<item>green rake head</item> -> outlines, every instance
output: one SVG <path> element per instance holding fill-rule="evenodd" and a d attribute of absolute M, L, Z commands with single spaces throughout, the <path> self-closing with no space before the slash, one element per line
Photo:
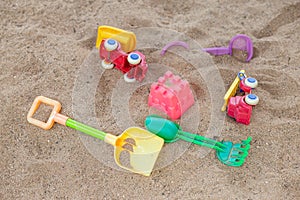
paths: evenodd
<path fill-rule="evenodd" d="M 246 157 L 248 156 L 248 152 L 250 148 L 250 143 L 252 139 L 251 137 L 247 137 L 249 138 L 246 140 L 242 140 L 242 143 L 233 144 L 232 142 L 228 141 L 223 141 L 222 144 L 223 144 L 227 147 L 222 150 L 223 151 L 218 151 L 217 149 L 216 153 L 218 158 L 223 164 L 230 166 L 238 167 L 242 165 L 245 161 Z"/>

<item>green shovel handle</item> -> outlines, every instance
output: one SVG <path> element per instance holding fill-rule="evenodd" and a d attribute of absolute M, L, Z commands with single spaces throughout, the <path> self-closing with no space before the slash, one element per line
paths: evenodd
<path fill-rule="evenodd" d="M 97 138 L 101 140 L 105 140 L 104 139 L 107 133 L 104 132 L 96 129 L 89 126 L 76 121 L 70 118 L 68 118 L 65 125 L 69 127 L 74 129 L 91 136 Z"/>

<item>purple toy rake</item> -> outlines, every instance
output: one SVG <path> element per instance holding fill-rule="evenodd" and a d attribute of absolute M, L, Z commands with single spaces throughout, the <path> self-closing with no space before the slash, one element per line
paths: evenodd
<path fill-rule="evenodd" d="M 253 55 L 253 44 L 251 40 L 247 35 L 239 34 L 238 34 L 231 39 L 228 47 L 219 47 L 207 48 L 201 49 L 204 51 L 216 56 L 221 55 L 233 55 L 239 59 L 239 60 L 249 62 L 251 59 Z"/>

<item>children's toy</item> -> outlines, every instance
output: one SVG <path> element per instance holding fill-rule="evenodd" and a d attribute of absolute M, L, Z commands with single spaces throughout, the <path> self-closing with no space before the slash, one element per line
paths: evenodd
<path fill-rule="evenodd" d="M 246 93 L 251 93 L 252 89 L 256 88 L 258 84 L 257 80 L 256 79 L 251 77 L 247 78 L 246 77 L 241 79 L 241 76 L 240 78 L 240 85 L 239 83 L 240 90 Z"/>
<path fill-rule="evenodd" d="M 132 52 L 128 54 L 121 50 L 121 46 L 119 42 L 113 39 L 106 39 L 101 42 L 100 49 L 99 54 L 100 52 L 100 58 L 103 59 L 102 62 L 102 67 L 106 69 L 112 69 L 114 66 L 117 70 L 118 69 L 124 73 L 124 78 L 126 82 L 134 82 L 135 80 L 142 81 L 144 78 L 146 74 L 148 68 L 145 57 L 141 52 L 137 51 Z"/>
<path fill-rule="evenodd" d="M 252 113 L 252 107 L 258 103 L 259 102 L 259 98 L 255 95 L 253 94 L 249 94 L 245 96 L 239 96 L 231 97 L 227 108 L 227 112 L 228 116 L 232 117 L 238 122 L 246 125 L 250 124 L 250 121 Z"/>
<path fill-rule="evenodd" d="M 198 135 L 182 131 L 181 127 L 176 123 L 160 117 L 156 115 L 148 115 L 145 121 L 145 125 L 148 130 L 153 133 L 164 139 L 166 143 L 176 141 L 180 139 L 187 141 L 200 146 L 204 146 L 210 148 L 215 149 L 218 159 L 223 163 L 229 166 L 233 166 L 237 167 L 242 165 L 245 161 L 246 157 L 248 156 L 248 152 L 250 148 L 251 136 L 246 140 L 242 140 L 241 143 L 234 144 L 229 141 L 225 141 L 219 142 L 215 140 Z"/>
<path fill-rule="evenodd" d="M 248 125 L 250 122 L 250 120 L 252 112 L 252 107 L 258 104 L 259 100 L 259 99 L 256 95 L 252 94 L 252 90 L 257 87 L 258 83 L 256 79 L 251 77 L 247 78 L 247 77 L 244 70 L 241 70 L 238 74 L 234 81 L 226 93 L 224 97 L 224 104 L 221 110 L 225 111 L 227 106 L 227 114 L 231 117 L 235 118 L 237 122 L 242 123 Z M 240 90 L 240 91 L 245 93 L 245 95 L 243 96 L 235 96 L 238 88 L 239 86 Z"/>
<path fill-rule="evenodd" d="M 174 41 L 169 43 L 164 47 L 163 48 L 160 54 L 162 57 L 170 47 L 175 46 L 181 46 L 185 48 L 186 49 L 190 48 L 189 47 L 187 43 L 180 41 Z"/>
<path fill-rule="evenodd" d="M 76 121 L 70 118 L 59 113 L 61 106 L 59 102 L 42 96 L 38 96 L 34 101 L 30 110 L 27 116 L 28 122 L 32 124 L 42 128 L 46 130 L 50 129 L 54 124 L 56 122 L 62 125 L 67 126 L 74 129 L 104 141 L 105 142 L 114 146 L 115 148 L 114 154 L 115 162 L 121 167 L 130 171 L 144 175 L 149 176 L 154 166 L 155 162 L 162 147 L 164 141 L 159 137 L 143 129 L 136 127 L 131 127 L 125 130 L 121 135 L 117 136 L 107 133 L 101 131 Z M 42 102 L 48 105 L 53 106 L 53 109 L 47 122 L 46 123 L 36 119 L 32 117 Z M 130 164 L 125 165 L 120 158 L 123 153 L 129 154 Z"/>
<path fill-rule="evenodd" d="M 109 38 L 113 39 L 119 42 L 121 45 L 122 50 L 127 53 L 133 51 L 136 47 L 136 37 L 134 33 L 129 31 L 127 31 L 113 27 L 107 26 L 99 26 L 98 29 L 98 34 L 96 42 L 96 48 L 99 49 L 102 41 Z"/>
<path fill-rule="evenodd" d="M 176 119 L 180 118 L 183 113 L 194 104 L 194 98 L 188 82 L 186 80 L 182 80 L 179 76 L 175 76 L 172 72 L 168 71 L 164 75 L 164 76 L 159 78 L 157 82 L 153 83 L 151 86 L 150 93 L 148 99 L 148 105 L 156 108 L 164 112 L 172 119 Z"/>
<path fill-rule="evenodd" d="M 241 51 L 246 54 L 246 56 L 242 56 L 243 61 L 249 62 L 251 59 L 253 55 L 253 44 L 251 39 L 247 35 L 239 34 L 238 34 L 231 39 L 228 47 L 219 47 L 207 48 L 201 49 L 204 51 L 216 56 L 221 55 L 234 55 L 234 51 L 236 50 Z"/>
<path fill-rule="evenodd" d="M 134 33 L 113 27 L 107 26 L 98 26 L 98 35 L 95 47 L 99 49 L 100 58 L 104 60 L 102 62 L 102 67 L 106 69 L 111 69 L 115 67 L 124 73 L 125 73 L 124 77 L 125 81 L 130 82 L 134 82 L 135 80 L 142 81 L 147 71 L 147 65 L 145 60 L 145 56 L 139 52 L 132 52 L 136 46 L 136 37 Z M 136 53 L 129 59 L 129 52 Z M 102 48 L 100 47 L 103 43 Z M 103 42 L 106 41 L 106 43 Z"/>

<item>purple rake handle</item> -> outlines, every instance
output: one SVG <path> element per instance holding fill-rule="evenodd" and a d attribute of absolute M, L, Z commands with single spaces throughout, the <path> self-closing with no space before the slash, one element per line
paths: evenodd
<path fill-rule="evenodd" d="M 230 49 L 227 47 L 214 47 L 212 48 L 207 48 L 201 49 L 204 51 L 213 55 L 219 56 L 220 55 L 227 55 L 231 53 Z"/>
<path fill-rule="evenodd" d="M 187 43 L 180 41 L 175 41 L 168 43 L 166 46 L 165 45 L 161 51 L 160 55 L 163 56 L 170 47 L 175 46 L 181 46 L 185 48 L 186 49 L 190 48 L 189 47 Z"/>

